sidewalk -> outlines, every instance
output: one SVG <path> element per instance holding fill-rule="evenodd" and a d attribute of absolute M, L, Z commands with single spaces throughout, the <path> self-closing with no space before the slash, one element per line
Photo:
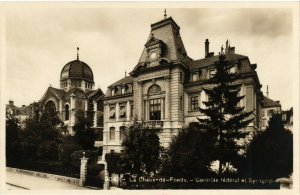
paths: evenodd
<path fill-rule="evenodd" d="M 6 171 L 6 183 L 8 184 L 12 184 L 12 185 L 33 190 L 60 190 L 68 189 L 71 190 L 91 190 L 91 189 L 74 185 L 66 183 L 55 181 L 37 177 L 12 172 L 8 171 Z"/>

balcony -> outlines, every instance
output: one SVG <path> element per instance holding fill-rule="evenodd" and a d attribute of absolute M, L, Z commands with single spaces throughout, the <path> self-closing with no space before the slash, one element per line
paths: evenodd
<path fill-rule="evenodd" d="M 149 120 L 151 121 L 147 121 L 143 122 L 143 127 L 151 129 L 161 129 L 163 126 L 163 121 L 159 120 Z"/>

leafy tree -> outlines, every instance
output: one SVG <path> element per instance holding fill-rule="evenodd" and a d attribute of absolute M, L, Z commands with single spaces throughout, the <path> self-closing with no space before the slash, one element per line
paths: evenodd
<path fill-rule="evenodd" d="M 124 173 L 129 173 L 129 174 L 138 176 L 155 174 L 158 169 L 160 165 L 159 157 L 160 153 L 160 149 L 161 149 L 158 135 L 156 130 L 145 128 L 139 123 L 135 122 L 135 124 L 126 128 L 125 137 L 122 143 L 124 149 L 122 153 L 122 160 L 123 164 L 122 165 Z"/>
<path fill-rule="evenodd" d="M 18 160 L 17 149 L 15 146 L 15 144 L 18 139 L 20 131 L 20 127 L 17 118 L 10 114 L 7 114 L 6 117 L 6 156 L 7 164 L 10 164 L 15 162 Z"/>
<path fill-rule="evenodd" d="M 214 67 L 216 71 L 215 73 L 209 81 L 212 87 L 213 88 L 202 88 L 208 96 L 208 101 L 203 102 L 206 108 L 199 108 L 200 112 L 204 114 L 205 118 L 198 118 L 200 124 L 200 128 L 211 132 L 216 139 L 215 148 L 216 146 L 217 159 L 219 162 L 219 175 L 227 171 L 229 166 L 235 164 L 235 159 L 239 158 L 238 153 L 242 146 L 237 143 L 237 140 L 246 138 L 247 133 L 243 129 L 253 120 L 249 117 L 252 112 L 244 112 L 244 107 L 241 107 L 237 104 L 245 97 L 238 94 L 242 85 L 235 83 L 239 76 L 235 73 L 231 73 L 230 69 L 234 66 L 227 60 L 225 55 L 221 54 L 219 57 L 219 61 L 215 62 Z"/>
<path fill-rule="evenodd" d="M 182 129 L 176 137 L 172 141 L 163 164 L 162 174 L 170 176 L 188 178 L 203 177 L 207 176 L 212 175 L 212 171 L 210 171 L 211 162 L 213 161 L 214 157 L 214 144 L 213 136 L 211 136 L 209 131 L 203 131 L 199 129 L 199 125 L 192 124 L 187 129 Z"/>
<path fill-rule="evenodd" d="M 247 160 L 250 167 L 247 169 L 251 170 L 251 176 L 255 178 L 259 178 L 276 179 L 282 177 L 288 177 L 292 173 L 293 169 L 293 137 L 292 133 L 288 130 L 284 129 L 280 114 L 273 114 L 270 120 L 266 131 L 260 132 L 254 137 L 248 148 L 247 153 Z"/>
<path fill-rule="evenodd" d="M 76 114 L 76 119 L 77 117 L 76 123 L 73 128 L 74 128 L 75 134 L 75 138 L 77 142 L 82 148 L 86 150 L 90 150 L 94 149 L 94 144 L 96 137 L 94 129 L 91 128 L 92 124 L 92 121 L 85 117 L 82 111 L 78 111 Z"/>
<path fill-rule="evenodd" d="M 15 146 L 17 149 L 17 153 L 20 160 L 57 160 L 58 150 L 58 146 L 61 142 L 61 136 L 60 131 L 57 127 L 57 124 L 59 124 L 59 120 L 56 113 L 48 113 L 44 112 L 39 118 L 30 118 L 25 121 L 25 128 L 19 132 L 18 138 L 15 142 Z"/>
<path fill-rule="evenodd" d="M 111 174 L 114 173 L 118 174 L 120 179 L 120 175 L 122 172 L 122 157 L 120 153 L 107 153 L 105 156 L 105 160 L 107 163 L 107 168 L 109 175 L 110 179 L 111 178 Z M 119 178 L 119 183 L 118 183 L 120 186 L 120 180 Z"/>

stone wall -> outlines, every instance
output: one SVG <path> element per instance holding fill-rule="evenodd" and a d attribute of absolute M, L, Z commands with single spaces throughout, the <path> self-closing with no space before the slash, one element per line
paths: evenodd
<path fill-rule="evenodd" d="M 45 179 L 57 181 L 71 184 L 79 186 L 79 179 L 77 178 L 75 178 L 63 176 L 51 174 L 40 172 L 33 171 L 21 169 L 16 168 L 6 167 L 6 170 L 12 172 L 22 174 L 28 175 L 36 177 L 45 178 Z"/>

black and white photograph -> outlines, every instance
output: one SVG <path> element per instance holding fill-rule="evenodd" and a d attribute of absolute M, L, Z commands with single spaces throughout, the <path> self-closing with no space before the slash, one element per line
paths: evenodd
<path fill-rule="evenodd" d="M 220 192 L 257 193 L 259 189 L 266 193 L 299 194 L 299 2 L 250 2 L 246 3 L 236 2 L 168 2 L 19 2 L 2 3 L 0 28 L 1 96 L 2 155 L 3 160 L 1 193 L 22 192 L 29 190 L 82 190 L 86 193 L 101 190 L 123 193 L 134 190 L 156 194 L 154 190 L 164 190 L 162 195 L 168 195 L 178 190 L 203 194 Z"/>

